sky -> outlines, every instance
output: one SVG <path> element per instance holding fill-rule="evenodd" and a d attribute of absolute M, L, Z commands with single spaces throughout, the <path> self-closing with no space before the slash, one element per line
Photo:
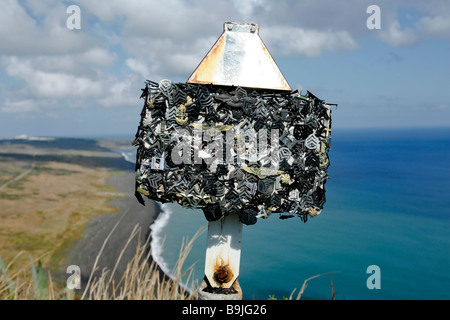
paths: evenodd
<path fill-rule="evenodd" d="M 123 137 L 133 139 L 138 125 L 143 102 L 139 97 L 147 79 L 154 81 L 169 79 L 175 82 L 185 82 L 221 34 L 225 21 L 259 24 L 259 34 L 291 87 L 305 93 L 307 89 L 326 102 L 339 104 L 332 112 L 334 130 L 350 128 L 423 127 L 450 126 L 450 1 L 388 0 L 348 0 L 344 1 L 322 0 L 249 0 L 168 0 L 162 1 L 126 0 L 95 1 L 91 0 L 64 1 L 0 0 L 0 137 L 13 137 L 23 134 L 35 136 L 86 137 Z M 376 4 L 379 14 L 367 8 Z M 80 11 L 70 10 L 74 4 Z"/>

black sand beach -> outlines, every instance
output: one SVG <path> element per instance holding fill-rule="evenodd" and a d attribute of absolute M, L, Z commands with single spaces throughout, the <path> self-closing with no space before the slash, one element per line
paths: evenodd
<path fill-rule="evenodd" d="M 150 234 L 150 226 L 157 217 L 160 211 L 157 203 L 151 201 L 147 201 L 144 207 L 135 199 L 133 192 L 134 188 L 134 172 L 130 171 L 121 171 L 121 174 L 113 174 L 108 183 L 112 186 L 118 188 L 118 192 L 127 194 L 126 196 L 114 199 L 110 202 L 110 206 L 118 208 L 118 212 L 110 214 L 102 214 L 92 219 L 90 223 L 83 232 L 80 240 L 76 242 L 69 255 L 66 267 L 70 265 L 76 265 L 80 267 L 83 290 L 91 274 L 96 259 L 103 245 L 109 234 L 117 223 L 119 223 L 107 241 L 98 261 L 94 277 L 99 277 L 103 268 L 113 269 L 136 224 L 141 230 L 140 239 L 136 236 L 128 245 L 115 272 L 115 279 L 120 279 L 128 263 L 135 253 L 136 245 L 138 240 L 144 242 Z"/>

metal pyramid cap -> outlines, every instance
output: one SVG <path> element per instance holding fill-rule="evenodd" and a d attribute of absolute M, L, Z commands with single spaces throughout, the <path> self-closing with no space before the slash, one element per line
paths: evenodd
<path fill-rule="evenodd" d="M 258 34 L 260 27 L 256 24 L 238 23 L 226 22 L 224 25 L 224 31 L 216 42 L 187 81 L 187 83 L 194 84 L 208 84 L 228 86 L 236 86 L 259 89 L 264 89 L 290 91 L 292 90 L 287 82 Z"/>

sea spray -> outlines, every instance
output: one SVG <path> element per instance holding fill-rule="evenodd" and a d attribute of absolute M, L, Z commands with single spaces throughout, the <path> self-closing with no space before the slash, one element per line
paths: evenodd
<path fill-rule="evenodd" d="M 151 235 L 152 239 L 151 240 L 152 259 L 156 262 L 166 275 L 175 280 L 175 278 L 168 266 L 168 264 L 163 260 L 162 254 L 164 239 L 163 229 L 167 224 L 169 220 L 170 216 L 173 212 L 167 205 L 162 204 L 160 213 L 154 223 L 150 225 Z"/>
<path fill-rule="evenodd" d="M 178 280 L 170 268 L 168 263 L 164 260 L 163 255 L 163 248 L 165 240 L 165 229 L 167 225 L 170 221 L 170 217 L 175 213 L 171 207 L 170 209 L 170 204 L 160 204 L 160 213 L 157 218 L 154 222 L 150 227 L 151 233 L 151 252 L 152 258 L 158 265 L 165 274 L 173 280 Z M 181 280 L 178 285 L 184 289 L 188 294 L 192 294 L 191 288 L 189 288 L 187 283 L 185 283 Z"/>
<path fill-rule="evenodd" d="M 121 154 L 125 161 L 135 164 L 136 158 L 136 148 L 134 147 L 132 148 L 114 149 L 111 150 L 120 154 Z"/>

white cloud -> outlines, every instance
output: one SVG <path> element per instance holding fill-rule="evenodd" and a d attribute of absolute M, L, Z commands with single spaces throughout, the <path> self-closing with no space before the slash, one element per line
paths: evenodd
<path fill-rule="evenodd" d="M 40 70 L 36 68 L 31 60 L 20 59 L 14 56 L 6 60 L 6 73 L 12 77 L 22 79 L 26 84 L 29 89 L 36 97 L 45 98 L 54 98 L 85 97 L 99 96 L 102 91 L 102 84 L 86 77 L 78 76 L 61 72 L 49 72 Z"/>
<path fill-rule="evenodd" d="M 30 113 L 35 112 L 39 110 L 39 106 L 37 104 L 36 100 L 28 99 L 12 101 L 8 99 L 1 105 L 0 110 L 5 113 Z"/>
<path fill-rule="evenodd" d="M 63 54 L 80 52 L 85 50 L 95 44 L 94 39 L 85 32 L 75 32 L 67 29 L 66 24 L 67 15 L 66 8 L 63 3 L 54 1 L 42 5 L 40 10 L 36 12 L 36 17 L 29 14 L 17 0 L 7 0 L 2 2 L 2 10 L 0 10 L 0 52 L 3 54 L 12 54 L 16 55 L 21 54 L 28 55 L 33 54 Z M 33 7 L 39 7 L 35 3 Z"/>
<path fill-rule="evenodd" d="M 4 95 L 0 110 L 7 113 L 28 113 L 57 108 L 90 107 L 97 105 L 108 107 L 121 107 L 129 105 L 133 99 L 136 104 L 138 97 L 139 89 L 143 82 L 135 76 L 127 76 L 123 79 L 118 79 L 111 75 L 94 72 L 92 76 L 78 75 L 72 73 L 53 70 L 51 71 L 45 69 L 51 69 L 48 65 L 44 65 L 44 70 L 39 63 L 43 61 L 50 65 L 51 58 L 47 57 L 40 57 L 33 59 L 26 59 L 13 56 L 1 59 L 4 66 L 5 72 L 9 77 L 21 80 L 24 84 L 18 88 L 14 88 L 10 90 L 3 90 Z"/>
<path fill-rule="evenodd" d="M 439 16 L 435 16 L 431 17 L 427 16 L 421 19 L 418 23 L 418 28 L 420 28 L 425 35 L 432 36 L 441 36 L 450 39 L 450 20 L 447 15 L 447 17 Z"/>
<path fill-rule="evenodd" d="M 392 46 L 403 46 L 415 44 L 430 36 L 450 38 L 450 22 L 447 18 L 448 6 L 441 5 L 438 9 L 421 2 L 412 3 L 420 14 L 418 22 L 406 28 L 400 24 L 397 14 L 400 7 L 409 6 L 409 2 L 392 3 L 385 0 L 379 0 L 382 11 L 382 30 L 368 32 L 365 24 L 367 4 L 354 0 L 345 5 L 329 0 L 319 2 L 311 0 L 299 1 L 281 0 L 276 2 L 264 0 L 237 1 L 221 0 L 216 1 L 200 0 L 196 1 L 178 0 L 161 1 L 127 0 L 95 1 L 77 0 L 76 4 L 81 7 L 82 29 L 77 31 L 67 30 L 66 25 L 68 3 L 57 0 L 38 1 L 28 0 L 3 0 L 0 12 L 0 55 L 4 78 L 0 84 L 3 102 L 0 108 L 4 112 L 29 112 L 66 106 L 87 106 L 120 107 L 138 103 L 140 89 L 146 79 L 157 81 L 163 78 L 184 80 L 188 77 L 221 34 L 224 21 L 260 23 L 260 35 L 271 53 L 278 55 L 316 57 L 328 51 L 356 50 L 361 37 L 379 37 Z M 9 79 L 13 80 L 11 84 L 4 84 Z"/>
<path fill-rule="evenodd" d="M 346 50 L 352 50 L 357 48 L 357 43 L 347 31 L 334 31 L 330 30 L 326 31 L 308 30 L 297 27 L 275 26 L 265 30 L 263 39 L 270 49 L 272 48 L 281 54 L 288 55 L 300 55 L 308 57 L 312 57 L 319 56 L 323 51 Z"/>
<path fill-rule="evenodd" d="M 110 66 L 118 60 L 117 54 L 109 52 L 105 49 L 94 47 L 84 52 L 72 54 L 54 55 L 37 55 L 33 56 L 29 55 L 25 56 L 4 56 L 3 60 L 6 66 L 8 61 L 11 62 L 11 57 L 25 61 L 27 61 L 40 70 L 51 73 L 64 73 L 87 77 L 95 77 L 99 74 L 97 69 Z"/>
<path fill-rule="evenodd" d="M 388 43 L 394 46 L 406 46 L 414 44 L 420 39 L 414 32 L 414 31 L 408 28 L 401 28 L 400 24 L 397 20 L 393 20 L 389 25 L 387 29 L 382 29 L 380 33 L 379 32 L 379 37 Z"/>
<path fill-rule="evenodd" d="M 80 5 L 99 19 L 113 28 L 120 27 L 121 34 L 125 37 L 169 37 L 173 39 L 181 39 L 194 36 L 200 33 L 208 33 L 212 32 L 210 26 L 217 23 L 217 18 L 228 16 L 234 12 L 234 8 L 226 1 L 211 1 L 205 0 L 195 1 L 173 0 L 162 1 L 156 0 L 111 0 L 106 3 L 99 1 L 79 0 Z"/>
<path fill-rule="evenodd" d="M 79 58 L 80 62 L 83 62 L 97 66 L 107 66 L 111 64 L 115 61 L 117 60 L 117 55 L 113 53 L 111 53 L 107 50 L 102 48 L 96 47 L 92 47 L 94 48 L 91 48 L 86 51 L 79 54 Z"/>
<path fill-rule="evenodd" d="M 126 58 L 125 65 L 128 67 L 133 71 L 139 74 L 145 79 L 149 78 L 150 76 L 149 67 L 143 62 L 137 59 L 132 58 L 128 58 L 127 60 Z"/>
<path fill-rule="evenodd" d="M 109 86 L 107 87 L 102 98 L 98 99 L 98 103 L 103 106 L 108 108 L 121 107 L 125 107 L 136 106 L 139 102 L 138 97 L 139 99 L 140 89 L 143 84 L 135 75 L 130 75 L 124 79 L 120 81 L 111 81 Z"/>
<path fill-rule="evenodd" d="M 270 3 L 267 3 L 263 0 L 249 0 L 245 1 L 239 0 L 232 0 L 233 5 L 236 10 L 241 12 L 244 18 L 246 19 L 250 19 L 255 9 L 255 7 L 264 8 L 267 12 L 271 8 Z"/>
<path fill-rule="evenodd" d="M 164 75 L 164 77 L 176 77 L 187 78 L 194 70 L 220 35 L 220 32 L 218 36 L 212 37 L 206 37 L 200 36 L 197 38 L 188 38 L 183 40 L 179 40 L 166 37 L 131 37 L 123 38 L 121 44 L 128 56 L 125 62 L 126 66 L 148 79 L 150 76 L 153 80 L 157 75 Z"/>

